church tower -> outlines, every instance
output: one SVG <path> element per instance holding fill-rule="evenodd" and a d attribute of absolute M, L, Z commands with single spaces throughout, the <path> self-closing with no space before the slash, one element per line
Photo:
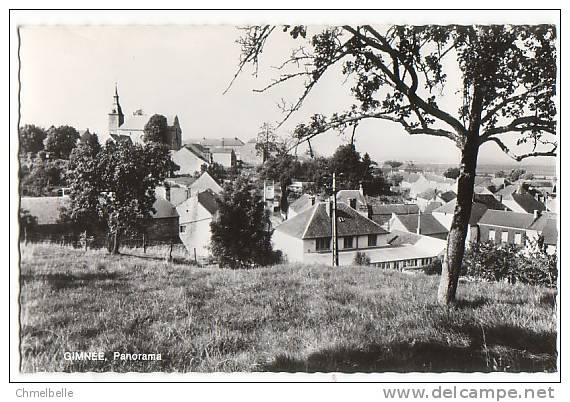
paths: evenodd
<path fill-rule="evenodd" d="M 119 101 L 119 97 L 117 87 L 115 83 L 115 92 L 111 113 L 109 113 L 109 133 L 116 133 L 116 131 L 124 122 L 124 117 Z"/>

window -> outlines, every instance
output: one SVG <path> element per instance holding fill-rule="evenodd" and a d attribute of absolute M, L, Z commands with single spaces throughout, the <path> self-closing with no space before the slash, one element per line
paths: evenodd
<path fill-rule="evenodd" d="M 373 234 L 374 235 L 368 235 L 368 247 L 372 247 L 377 246 L 377 235 Z"/>
<path fill-rule="evenodd" d="M 495 242 L 495 230 L 489 230 L 489 241 L 494 242 Z"/>
<path fill-rule="evenodd" d="M 180 225 L 179 230 L 180 233 L 184 233 L 186 230 L 186 226 L 184 225 Z"/>
<path fill-rule="evenodd" d="M 353 248 L 353 237 L 351 236 L 346 236 L 348 237 L 344 237 L 344 248 L 347 249 Z"/>
<path fill-rule="evenodd" d="M 501 234 L 501 240 L 503 243 L 507 243 L 508 241 L 508 231 L 503 231 Z"/>
<path fill-rule="evenodd" d="M 518 245 L 522 244 L 522 234 L 520 233 L 515 233 L 515 244 L 520 244 Z"/>
<path fill-rule="evenodd" d="M 325 250 L 329 250 L 330 248 L 330 244 L 331 238 L 329 237 L 327 238 L 317 238 L 316 241 L 316 250 L 318 251 Z"/>

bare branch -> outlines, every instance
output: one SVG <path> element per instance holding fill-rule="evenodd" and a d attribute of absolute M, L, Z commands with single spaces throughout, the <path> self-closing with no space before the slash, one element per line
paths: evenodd
<path fill-rule="evenodd" d="M 507 145 L 502 142 L 499 138 L 495 137 L 488 137 L 485 141 L 495 142 L 499 147 L 504 152 L 510 157 L 514 160 L 519 162 L 526 158 L 540 156 L 551 156 L 555 157 L 557 155 L 556 150 L 557 152 L 557 144 L 552 144 L 551 150 L 547 151 L 526 153 L 526 154 L 517 155 L 512 152 Z"/>

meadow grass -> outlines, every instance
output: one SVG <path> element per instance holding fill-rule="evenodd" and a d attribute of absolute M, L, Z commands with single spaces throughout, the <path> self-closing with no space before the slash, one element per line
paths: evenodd
<path fill-rule="evenodd" d="M 283 371 L 292 372 L 392 372 L 497 371 L 520 372 L 556 371 L 556 291 L 544 288 L 500 283 L 460 283 L 457 305 L 440 307 L 435 300 L 439 277 L 404 273 L 367 267 L 347 267 L 336 269 L 324 266 L 286 265 L 251 270 L 235 271 L 189 265 L 183 257 L 166 262 L 164 250 L 148 251 L 124 250 L 128 255 L 111 256 L 102 250 L 80 250 L 49 244 L 28 244 L 21 247 L 21 371 L 26 372 L 78 371 L 153 372 Z M 104 351 L 108 359 L 104 361 L 69 361 L 64 359 L 64 351 Z M 111 358 L 115 351 L 126 353 L 161 353 L 162 361 L 124 361 Z"/>

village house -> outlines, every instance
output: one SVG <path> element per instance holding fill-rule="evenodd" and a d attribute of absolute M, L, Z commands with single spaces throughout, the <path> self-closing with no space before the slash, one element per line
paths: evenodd
<path fill-rule="evenodd" d="M 214 218 L 218 210 L 218 195 L 210 189 L 208 189 L 196 193 L 176 207 L 179 217 L 178 235 L 190 255 L 202 259 L 207 258 L 210 254 L 209 248 L 211 241 L 211 233 L 210 224 Z"/>
<path fill-rule="evenodd" d="M 537 200 L 524 188 L 522 184 L 519 184 L 514 192 L 512 187 L 509 186 L 507 192 L 503 191 L 499 191 L 498 197 L 499 201 L 509 209 L 514 212 L 527 213 L 534 213 L 534 211 L 541 212 L 547 210 L 544 204 Z"/>
<path fill-rule="evenodd" d="M 218 147 L 210 147 L 209 150 L 211 157 L 211 162 L 219 164 L 226 168 L 232 167 L 236 165 L 237 159 L 236 154 L 234 150 L 230 148 Z"/>
<path fill-rule="evenodd" d="M 420 194 L 428 190 L 437 190 L 441 192 L 455 191 L 456 187 L 456 181 L 439 175 L 428 173 L 421 173 L 417 174 L 411 174 L 401 182 L 400 187 L 407 190 L 410 198 L 415 199 Z"/>
<path fill-rule="evenodd" d="M 171 152 L 171 160 L 180 168 L 175 174 L 182 175 L 192 175 L 198 172 L 200 172 L 203 165 L 208 166 L 210 165 L 210 161 L 209 154 L 200 151 L 196 146 L 186 145 L 176 151 Z"/>
<path fill-rule="evenodd" d="M 399 215 L 393 214 L 389 222 L 389 230 L 392 231 L 397 230 L 403 232 L 408 232 L 440 239 L 445 240 L 448 234 L 448 229 L 444 226 L 430 213 L 421 213 L 421 211 L 416 214 Z"/>
<path fill-rule="evenodd" d="M 237 137 L 232 137 L 210 138 L 203 137 L 201 138 L 191 138 L 186 141 L 185 140 L 185 144 L 197 144 L 203 147 L 211 150 L 216 149 L 220 154 L 224 150 L 226 151 L 233 150 L 237 160 L 241 160 L 241 151 L 245 144 L 242 140 Z"/>
<path fill-rule="evenodd" d="M 479 221 L 483 215 L 488 209 L 487 205 L 481 202 L 473 201 L 472 207 L 468 225 L 467 238 L 468 242 L 479 242 L 479 229 L 478 225 Z M 439 221 L 448 231 L 451 229 L 451 225 L 455 210 L 456 204 L 456 200 L 451 201 L 432 211 L 433 217 Z"/>
<path fill-rule="evenodd" d="M 524 245 L 527 231 L 537 231 L 531 229 L 532 225 L 539 219 L 539 215 L 538 210 L 535 214 L 507 211 L 487 210 L 479 220 L 480 240 L 482 242 L 490 241 L 496 244 L 507 244 Z"/>
<path fill-rule="evenodd" d="M 78 235 L 75 224 L 61 220 L 62 213 L 69 205 L 69 197 L 64 196 L 62 197 L 21 197 L 21 209 L 26 211 L 37 219 L 37 224 L 33 229 L 33 234 L 41 237 L 45 239 L 58 240 L 63 236 L 71 236 Z M 178 215 L 173 205 L 169 202 L 163 199 L 157 198 L 153 204 L 154 212 L 151 212 L 151 217 L 144 230 L 148 240 L 170 241 L 178 238 Z"/>
<path fill-rule="evenodd" d="M 163 184 L 156 187 L 155 191 L 156 197 L 167 200 L 176 206 L 188 199 L 194 194 L 209 189 L 217 194 L 221 193 L 222 188 L 207 172 L 203 172 L 198 178 L 190 176 L 185 176 L 165 179 Z"/>
<path fill-rule="evenodd" d="M 331 225 L 331 214 L 332 202 L 327 201 L 318 203 L 294 217 L 287 220 L 276 227 L 273 236 L 274 248 L 280 250 L 285 254 L 288 261 L 309 262 L 313 255 L 321 253 L 330 253 L 332 236 Z M 339 251 L 357 251 L 381 246 L 387 244 L 389 233 L 371 220 L 361 214 L 344 203 L 337 203 L 337 226 Z"/>
<path fill-rule="evenodd" d="M 317 201 L 317 196 L 308 194 L 304 193 L 300 197 L 290 204 L 288 210 L 287 214 L 288 220 L 296 216 L 302 212 L 314 206 Z"/>
<path fill-rule="evenodd" d="M 534 221 L 526 232 L 527 237 L 530 239 L 537 240 L 542 236 L 543 247 L 548 254 L 555 254 L 557 250 L 558 239 L 557 218 L 557 214 L 555 213 L 544 212 Z"/>
<path fill-rule="evenodd" d="M 336 193 L 337 202 L 341 202 L 346 204 L 363 215 L 368 217 L 368 204 L 366 199 L 364 195 L 362 184 L 360 184 L 360 188 L 357 190 L 340 190 Z"/>

